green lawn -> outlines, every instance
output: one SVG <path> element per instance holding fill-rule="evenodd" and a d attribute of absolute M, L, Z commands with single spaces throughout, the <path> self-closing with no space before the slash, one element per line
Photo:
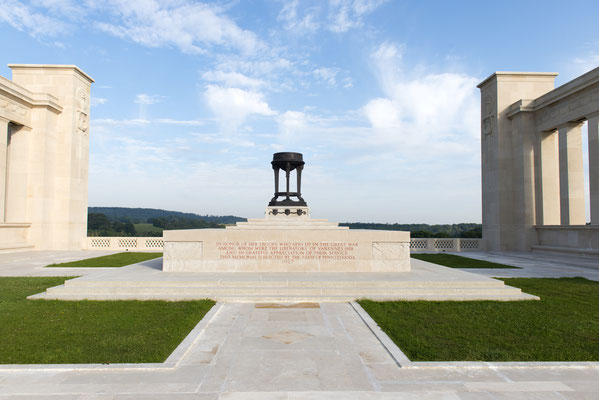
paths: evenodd
<path fill-rule="evenodd" d="M 160 252 L 149 253 L 145 252 L 124 252 L 111 255 L 91 258 L 70 262 L 57 264 L 52 264 L 45 267 L 74 267 L 72 268 L 81 267 L 87 268 L 100 267 L 120 267 L 160 257 L 164 254 Z"/>
<path fill-rule="evenodd" d="M 480 260 L 473 259 L 450 254 L 440 253 L 429 254 L 427 253 L 422 253 L 418 254 L 411 254 L 411 258 L 413 258 L 441 265 L 452 268 L 498 268 L 521 269 L 517 267 Z"/>
<path fill-rule="evenodd" d="M 152 224 L 148 223 L 141 223 L 137 224 L 134 224 L 135 230 L 138 236 L 146 236 L 146 234 L 162 233 L 163 232 L 163 228 L 157 227 Z"/>
<path fill-rule="evenodd" d="M 215 303 L 209 300 L 178 302 L 152 301 L 60 301 L 26 300 L 26 296 L 42 292 L 48 287 L 60 285 L 69 277 L 40 277 L 0 278 L 0 364 L 63 363 L 136 363 L 163 362 Z"/>
<path fill-rule="evenodd" d="M 423 301 L 407 302 L 376 302 L 365 300 L 358 301 L 377 323 L 412 361 L 599 361 L 599 282 L 578 278 L 512 278 L 503 280 L 509 285 L 519 287 L 525 292 L 540 296 L 541 301 L 516 301 L 512 302 L 490 301 L 436 302 Z"/>

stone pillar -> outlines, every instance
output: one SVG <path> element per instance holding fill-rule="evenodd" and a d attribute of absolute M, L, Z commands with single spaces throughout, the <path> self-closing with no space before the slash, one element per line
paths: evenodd
<path fill-rule="evenodd" d="M 560 197 L 558 147 L 557 131 L 552 132 L 541 132 L 537 134 L 537 140 L 535 156 L 536 173 L 538 178 L 536 188 L 537 195 L 536 200 L 537 206 L 536 225 L 560 225 Z"/>
<path fill-rule="evenodd" d="M 591 208 L 591 225 L 599 225 L 599 112 L 592 115 L 587 117 L 588 125 L 588 140 L 589 162 L 590 210 Z"/>
<path fill-rule="evenodd" d="M 5 215 L 6 189 L 6 182 L 7 150 L 8 128 L 9 120 L 0 117 L 0 222 L 5 222 Z"/>
<path fill-rule="evenodd" d="M 584 187 L 584 177 L 582 155 L 582 145 L 581 122 L 567 123 L 558 128 L 559 142 L 560 211 L 560 219 L 561 225 L 585 225 L 586 221 L 585 210 Z"/>
<path fill-rule="evenodd" d="M 28 212 L 28 220 L 32 225 L 30 232 L 31 242 L 39 249 L 80 249 L 82 241 L 86 236 L 89 138 L 89 110 L 90 89 L 93 79 L 74 65 L 42 65 L 10 64 L 14 83 L 34 93 L 46 93 L 54 97 L 61 108 L 57 112 L 39 108 L 33 108 L 31 117 L 32 123 L 29 157 L 31 168 L 29 176 L 28 189 L 32 195 Z"/>
<path fill-rule="evenodd" d="M 29 153 L 29 137 L 30 129 L 26 127 L 13 124 L 9 126 L 9 136 L 7 156 L 6 189 L 7 194 L 5 204 L 5 221 L 19 223 L 28 222 L 27 208 L 28 198 L 28 175 Z"/>
<path fill-rule="evenodd" d="M 527 168 L 528 158 L 527 151 L 521 152 L 522 162 L 515 166 L 513 157 L 512 124 L 508 114 L 508 109 L 514 102 L 524 99 L 534 99 L 554 89 L 555 73 L 536 73 L 496 72 L 478 85 L 481 91 L 481 135 L 482 215 L 483 235 L 488 251 L 499 251 L 514 250 L 514 226 L 516 222 L 527 231 L 533 230 L 530 221 L 516 221 L 520 216 L 514 212 L 514 175 L 530 179 L 530 171 L 517 170 L 518 167 Z M 523 141 L 532 140 L 535 131 L 517 133 L 528 136 Z M 534 206 L 529 194 L 522 192 L 522 199 Z M 525 210 L 525 215 L 534 215 L 534 208 Z"/>
<path fill-rule="evenodd" d="M 512 116 L 512 192 L 513 207 L 512 214 L 512 234 L 506 239 L 511 249 L 518 251 L 530 251 L 533 245 L 537 244 L 537 234 L 534 228 L 536 216 L 534 150 L 536 142 L 534 113 L 521 110 Z"/>

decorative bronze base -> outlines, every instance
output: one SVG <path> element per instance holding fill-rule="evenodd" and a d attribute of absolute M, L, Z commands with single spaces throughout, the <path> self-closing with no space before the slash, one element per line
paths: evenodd
<path fill-rule="evenodd" d="M 300 198 L 300 200 L 296 201 L 290 199 L 286 199 L 277 201 L 275 197 L 268 204 L 268 206 L 277 206 L 294 207 L 307 206 L 307 204 L 304 200 Z"/>

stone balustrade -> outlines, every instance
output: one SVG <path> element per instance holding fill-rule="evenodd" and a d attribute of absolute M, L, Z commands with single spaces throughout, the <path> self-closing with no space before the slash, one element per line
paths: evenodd
<path fill-rule="evenodd" d="M 163 251 L 163 237 L 86 237 L 83 248 L 87 250 L 112 250 Z M 477 238 L 410 238 L 410 252 L 453 252 L 476 251 L 485 251 L 483 239 Z"/>
<path fill-rule="evenodd" d="M 88 237 L 84 240 L 83 249 L 86 250 L 123 250 L 127 251 L 131 250 L 138 251 L 163 251 L 163 237 Z"/>
<path fill-rule="evenodd" d="M 421 252 L 427 253 L 436 252 L 453 252 L 476 251 L 485 251 L 483 239 L 477 238 L 410 238 L 410 250 L 412 253 Z"/>
<path fill-rule="evenodd" d="M 539 244 L 533 246 L 533 251 L 538 251 L 554 253 L 568 253 L 583 256 L 599 256 L 599 225 L 593 225 L 571 226 L 551 225 L 544 226 L 535 226 L 538 233 L 539 240 Z"/>

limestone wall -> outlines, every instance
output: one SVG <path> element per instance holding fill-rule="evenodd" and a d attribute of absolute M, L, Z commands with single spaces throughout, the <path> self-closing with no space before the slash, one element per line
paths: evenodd
<path fill-rule="evenodd" d="M 11 64 L 12 81 L 0 76 L 0 184 L 3 194 L 0 198 L 0 228 L 6 235 L 0 238 L 0 250 L 13 248 L 60 249 L 80 249 L 86 235 L 89 150 L 89 106 L 91 78 L 75 66 L 65 65 L 31 65 Z M 5 238 L 24 238 L 18 243 Z"/>
<path fill-rule="evenodd" d="M 409 232 L 373 230 L 327 229 L 299 229 L 274 227 L 265 229 L 208 229 L 164 231 L 164 260 L 163 271 L 226 272 L 398 272 L 410 270 L 410 243 Z"/>
<path fill-rule="evenodd" d="M 536 73 L 496 72 L 479 85 L 481 92 L 481 133 L 483 236 L 488 250 L 528 251 L 543 248 L 537 226 L 558 225 L 562 227 L 573 227 L 572 232 L 586 224 L 581 125 L 587 120 L 589 131 L 589 167 L 591 212 L 591 225 L 599 225 L 599 67 L 555 89 L 553 84 L 557 73 Z M 572 249 L 587 249 L 591 241 L 566 241 Z"/>

